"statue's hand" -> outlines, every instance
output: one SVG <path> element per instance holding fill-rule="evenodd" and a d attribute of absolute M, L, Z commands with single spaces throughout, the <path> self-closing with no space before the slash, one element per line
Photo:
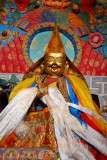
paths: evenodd
<path fill-rule="evenodd" d="M 44 93 L 44 95 L 48 94 L 48 87 L 46 87 L 46 88 L 43 93 Z"/>
<path fill-rule="evenodd" d="M 42 78 L 39 76 L 40 77 L 35 77 L 36 82 L 37 86 L 39 89 L 44 88 L 44 86 L 42 82 Z"/>
<path fill-rule="evenodd" d="M 37 93 L 37 98 L 41 98 L 47 94 L 48 94 L 48 88 L 46 87 L 47 88 L 40 89 Z"/>

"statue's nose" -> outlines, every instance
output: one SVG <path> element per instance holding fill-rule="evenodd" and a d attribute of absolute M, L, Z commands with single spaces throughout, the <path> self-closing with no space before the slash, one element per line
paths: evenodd
<path fill-rule="evenodd" d="M 56 64 L 56 59 L 53 60 L 53 65 Z"/>
<path fill-rule="evenodd" d="M 53 62 L 52 66 L 56 66 L 58 64 L 54 63 Z"/>

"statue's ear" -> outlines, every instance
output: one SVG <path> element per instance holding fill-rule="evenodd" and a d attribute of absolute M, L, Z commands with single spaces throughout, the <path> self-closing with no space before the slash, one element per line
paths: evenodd
<path fill-rule="evenodd" d="M 44 71 L 44 60 L 43 60 L 40 65 L 40 68 L 42 74 Z"/>
<path fill-rule="evenodd" d="M 70 64 L 69 66 L 69 61 L 66 60 L 65 69 L 65 73 L 68 73 L 69 68 Z"/>

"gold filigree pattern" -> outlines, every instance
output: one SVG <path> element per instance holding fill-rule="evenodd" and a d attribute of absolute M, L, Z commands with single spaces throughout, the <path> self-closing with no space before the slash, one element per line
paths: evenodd
<path fill-rule="evenodd" d="M 45 112 L 42 112 L 38 114 L 30 115 L 32 114 L 27 115 L 25 119 L 25 124 L 28 126 L 29 130 L 29 131 L 26 136 L 21 138 L 22 137 L 18 137 L 18 139 L 15 143 L 13 147 L 20 148 L 24 148 L 26 145 L 26 148 L 45 148 L 49 149 L 47 148 L 54 150 L 52 151 L 58 152 L 58 148 L 55 136 L 54 129 L 54 122 L 52 117 L 49 111 Z"/>

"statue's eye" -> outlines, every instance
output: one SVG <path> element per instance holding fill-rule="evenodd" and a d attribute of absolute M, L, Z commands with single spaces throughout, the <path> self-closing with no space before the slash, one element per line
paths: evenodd
<path fill-rule="evenodd" d="M 53 58 L 50 58 L 46 61 L 50 62 L 53 62 Z"/>
<path fill-rule="evenodd" d="M 62 63 L 63 60 L 59 58 L 58 60 L 57 58 L 57 62 Z"/>

